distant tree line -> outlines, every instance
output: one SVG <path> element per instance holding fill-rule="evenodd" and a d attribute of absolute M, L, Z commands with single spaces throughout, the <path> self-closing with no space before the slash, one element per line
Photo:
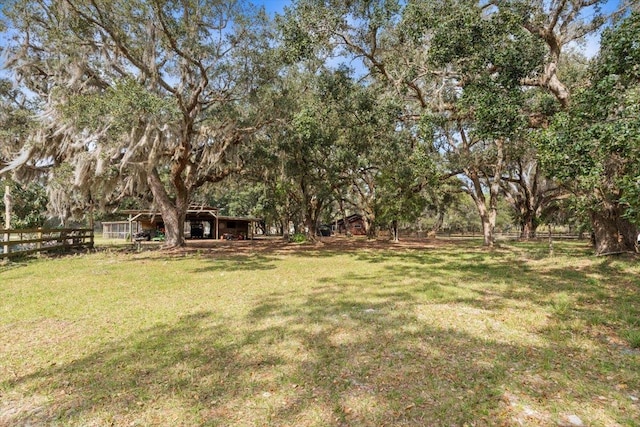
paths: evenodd
<path fill-rule="evenodd" d="M 473 211 L 487 247 L 493 245 L 499 216 L 509 216 L 525 239 L 534 237 L 541 223 L 563 223 L 593 231 L 596 254 L 633 251 L 640 218 L 640 17 L 635 4 L 622 1 L 612 10 L 608 1 L 478 0 L 433 1 L 365 0 L 296 0 L 275 18 L 248 2 L 145 0 L 15 0 L 2 6 L 3 51 L 8 75 L 0 84 L 0 175 L 9 188 L 41 214 L 44 191 L 50 214 L 66 219 L 92 212 L 111 212 L 121 206 L 153 207 L 161 211 L 167 232 L 166 246 L 183 246 L 186 210 L 191 203 L 217 204 L 232 213 L 256 215 L 287 233 L 290 223 L 313 239 L 320 225 L 357 213 L 362 214 L 369 237 L 402 224 L 425 224 L 433 234 L 448 226 Z M 576 48 L 587 37 L 602 34 L 599 54 L 588 59 Z M 16 217 L 28 222 L 29 214 L 16 212 Z"/>

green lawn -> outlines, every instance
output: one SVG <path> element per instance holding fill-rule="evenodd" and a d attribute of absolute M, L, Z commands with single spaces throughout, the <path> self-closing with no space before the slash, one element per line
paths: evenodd
<path fill-rule="evenodd" d="M 259 244 L 244 247 L 240 254 L 224 251 L 126 253 L 116 246 L 94 254 L 26 260 L 0 266 L 0 425 L 129 426 L 139 425 L 284 426 L 559 425 L 572 414 L 591 426 L 639 425 L 640 415 L 640 264 L 637 258 L 594 258 L 583 243 L 555 243 L 552 258 L 544 244 L 505 244 L 493 251 L 482 250 L 475 242 L 412 248 L 379 245 L 371 249 L 364 241 L 345 249 L 330 246 L 288 246 L 264 251 Z"/>

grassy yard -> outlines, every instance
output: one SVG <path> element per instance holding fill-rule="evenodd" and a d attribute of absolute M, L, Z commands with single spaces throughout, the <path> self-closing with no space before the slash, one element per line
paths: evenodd
<path fill-rule="evenodd" d="M 551 257 L 545 244 L 503 244 L 493 252 L 465 242 L 399 246 L 361 242 L 346 247 L 244 244 L 238 252 L 229 247 L 166 253 L 156 251 L 126 252 L 115 246 L 94 254 L 26 260 L 0 266 L 0 425 L 121 426 L 407 426 L 562 425 L 578 418 L 588 426 L 631 426 L 640 424 L 640 263 L 637 258 L 592 258 L 584 243 L 556 243 Z"/>

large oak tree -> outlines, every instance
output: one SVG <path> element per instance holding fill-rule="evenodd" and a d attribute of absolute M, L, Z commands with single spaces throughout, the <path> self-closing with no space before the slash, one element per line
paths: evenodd
<path fill-rule="evenodd" d="M 492 245 L 501 181 L 506 175 L 511 162 L 509 146 L 526 138 L 526 129 L 550 118 L 540 117 L 541 109 L 532 109 L 526 95 L 533 89 L 549 93 L 561 109 L 570 106 L 570 89 L 561 79 L 559 71 L 562 57 L 568 45 L 578 42 L 604 25 L 611 16 L 601 11 L 606 0 L 579 0 L 557 1 L 535 0 L 496 0 L 414 1 L 382 0 L 345 2 L 334 0 L 297 0 L 294 8 L 287 11 L 285 38 L 296 54 L 304 56 L 325 54 L 335 48 L 362 61 L 376 79 L 384 83 L 414 111 L 404 119 L 422 119 L 434 134 L 436 147 L 446 154 L 448 175 L 462 178 L 465 190 L 474 200 L 483 225 L 485 245 Z"/>
<path fill-rule="evenodd" d="M 258 118 L 250 103 L 258 98 L 262 81 L 269 78 L 269 60 L 263 56 L 269 47 L 265 14 L 240 1 L 208 0 L 17 0 L 4 6 L 3 12 L 8 22 L 7 43 L 8 67 L 32 98 L 39 101 L 39 128 L 26 141 L 19 156 L 10 164 L 10 168 L 48 166 L 52 201 L 64 215 L 98 204 L 112 205 L 125 196 L 147 196 L 162 214 L 167 234 L 166 246 L 178 246 L 184 243 L 183 224 L 193 191 L 205 183 L 219 181 L 243 165 L 236 148 L 258 130 L 265 117 Z"/>
<path fill-rule="evenodd" d="M 22 184 L 16 181 L 33 171 L 23 170 L 16 174 L 7 173 L 0 175 L 0 227 L 15 228 L 31 228 L 42 225 L 45 219 L 47 200 L 42 183 L 37 180 Z M 0 78 L 0 169 L 4 168 L 11 160 L 13 154 L 20 148 L 35 124 L 33 118 L 33 103 L 19 91 L 8 79 Z"/>
<path fill-rule="evenodd" d="M 601 43 L 601 51 L 591 64 L 589 75 L 582 89 L 574 94 L 571 108 L 556 117 L 546 140 L 541 146 L 545 167 L 574 193 L 577 206 L 590 218 L 594 233 L 596 254 L 605 254 L 635 251 L 637 227 L 640 222 L 640 116 L 640 13 L 634 12 L 619 24 L 604 33 Z"/>

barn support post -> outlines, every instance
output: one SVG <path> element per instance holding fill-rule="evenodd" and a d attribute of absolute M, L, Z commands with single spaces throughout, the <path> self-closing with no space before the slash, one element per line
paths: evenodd
<path fill-rule="evenodd" d="M 215 210 L 208 210 L 207 212 L 212 216 L 214 220 L 213 224 L 209 221 L 210 227 L 213 225 L 213 230 L 210 229 L 210 238 L 214 239 L 214 240 L 218 239 L 218 232 L 219 228 L 218 221 L 218 211 L 217 209 Z"/>
<path fill-rule="evenodd" d="M 128 219 L 129 225 L 129 231 L 128 229 L 129 235 L 129 241 L 133 243 L 134 241 L 133 222 L 143 215 L 144 214 L 140 213 L 133 216 L 130 214 Z"/>

